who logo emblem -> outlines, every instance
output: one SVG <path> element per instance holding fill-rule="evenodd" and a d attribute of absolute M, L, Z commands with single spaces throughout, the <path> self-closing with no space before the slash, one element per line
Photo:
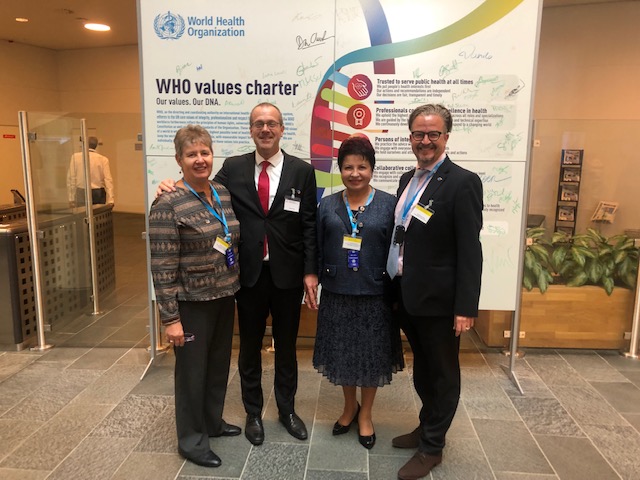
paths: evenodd
<path fill-rule="evenodd" d="M 162 39 L 178 39 L 183 35 L 185 28 L 185 22 L 181 15 L 177 14 L 173 14 L 169 11 L 165 14 L 160 14 L 155 17 L 154 22 L 154 28 L 158 37 Z"/>

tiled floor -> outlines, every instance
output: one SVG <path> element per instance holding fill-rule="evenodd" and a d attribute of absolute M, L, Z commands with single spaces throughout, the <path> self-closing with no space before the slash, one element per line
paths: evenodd
<path fill-rule="evenodd" d="M 264 415 L 266 443 L 253 448 L 243 436 L 211 439 L 212 448 L 224 461 L 219 469 L 205 469 L 184 461 L 176 452 L 173 400 L 173 354 L 162 355 L 143 380 L 139 381 L 148 361 L 146 330 L 147 315 L 144 249 L 136 219 L 134 228 L 116 228 L 118 290 L 104 302 L 105 314 L 97 318 L 79 318 L 49 338 L 56 347 L 44 353 L 26 352 L 0 352 L 0 478 L 8 480 L 73 479 L 145 479 L 340 480 L 395 479 L 397 471 L 413 452 L 391 448 L 391 438 L 415 428 L 418 402 L 411 384 L 411 355 L 407 355 L 408 368 L 396 376 L 392 384 L 379 390 L 373 412 L 378 442 L 370 452 L 359 446 L 356 429 L 346 435 L 332 438 L 331 427 L 341 411 L 341 389 L 330 384 L 311 367 L 311 350 L 299 350 L 300 378 L 296 409 L 311 431 L 309 441 L 295 441 L 279 424 L 271 391 Z M 462 399 L 444 451 L 444 462 L 433 470 L 430 479 L 569 480 L 640 479 L 640 362 L 621 357 L 617 352 L 528 350 L 515 369 L 526 395 L 520 395 L 501 369 L 509 360 L 498 351 L 484 348 L 473 334 L 463 336 L 461 357 L 463 381 Z M 225 414 L 226 421 L 243 425 L 244 419 L 234 350 Z M 264 352 L 264 390 L 269 393 L 273 378 L 273 354 Z"/>

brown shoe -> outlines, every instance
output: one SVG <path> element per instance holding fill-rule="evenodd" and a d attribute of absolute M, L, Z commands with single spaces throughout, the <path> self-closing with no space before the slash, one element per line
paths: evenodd
<path fill-rule="evenodd" d="M 410 432 L 410 433 L 399 436 L 392 439 L 392 446 L 396 448 L 402 448 L 406 449 L 413 448 L 418 448 L 419 444 L 421 427 L 417 427 L 414 431 Z"/>
<path fill-rule="evenodd" d="M 441 463 L 442 459 L 442 455 L 432 455 L 421 452 L 416 452 L 412 458 L 398 471 L 398 480 L 416 480 L 427 476 L 433 468 Z"/>

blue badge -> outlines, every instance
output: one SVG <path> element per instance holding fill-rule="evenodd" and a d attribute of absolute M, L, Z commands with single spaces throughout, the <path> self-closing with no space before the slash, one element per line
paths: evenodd
<path fill-rule="evenodd" d="M 348 253 L 348 267 L 356 271 L 359 267 L 359 252 L 355 250 L 349 250 Z"/>

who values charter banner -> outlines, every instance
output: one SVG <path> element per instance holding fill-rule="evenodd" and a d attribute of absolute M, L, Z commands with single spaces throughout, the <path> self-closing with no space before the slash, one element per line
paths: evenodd
<path fill-rule="evenodd" d="M 150 205 L 158 182 L 167 177 L 178 178 L 172 141 L 176 130 L 191 122 L 207 127 L 214 140 L 214 170 L 220 167 L 224 158 L 255 149 L 249 134 L 249 112 L 257 103 L 267 101 L 276 104 L 283 112 L 285 127 L 282 149 L 315 165 L 320 196 L 342 188 L 335 164 L 336 153 L 343 139 L 356 132 L 367 135 L 376 149 L 378 159 L 372 185 L 395 194 L 400 175 L 415 165 L 408 137 L 407 117 L 413 108 L 424 103 L 442 103 L 452 111 L 455 125 L 447 145 L 451 160 L 479 174 L 484 183 L 485 205 L 482 240 L 485 259 L 481 303 L 483 309 L 514 310 L 521 282 L 517 277 L 529 143 L 535 61 L 541 4 L 539 0 L 463 0 L 448 2 L 425 0 L 336 0 L 260 2 L 219 2 L 211 0 L 138 0 L 144 119 L 144 144 Z"/>

